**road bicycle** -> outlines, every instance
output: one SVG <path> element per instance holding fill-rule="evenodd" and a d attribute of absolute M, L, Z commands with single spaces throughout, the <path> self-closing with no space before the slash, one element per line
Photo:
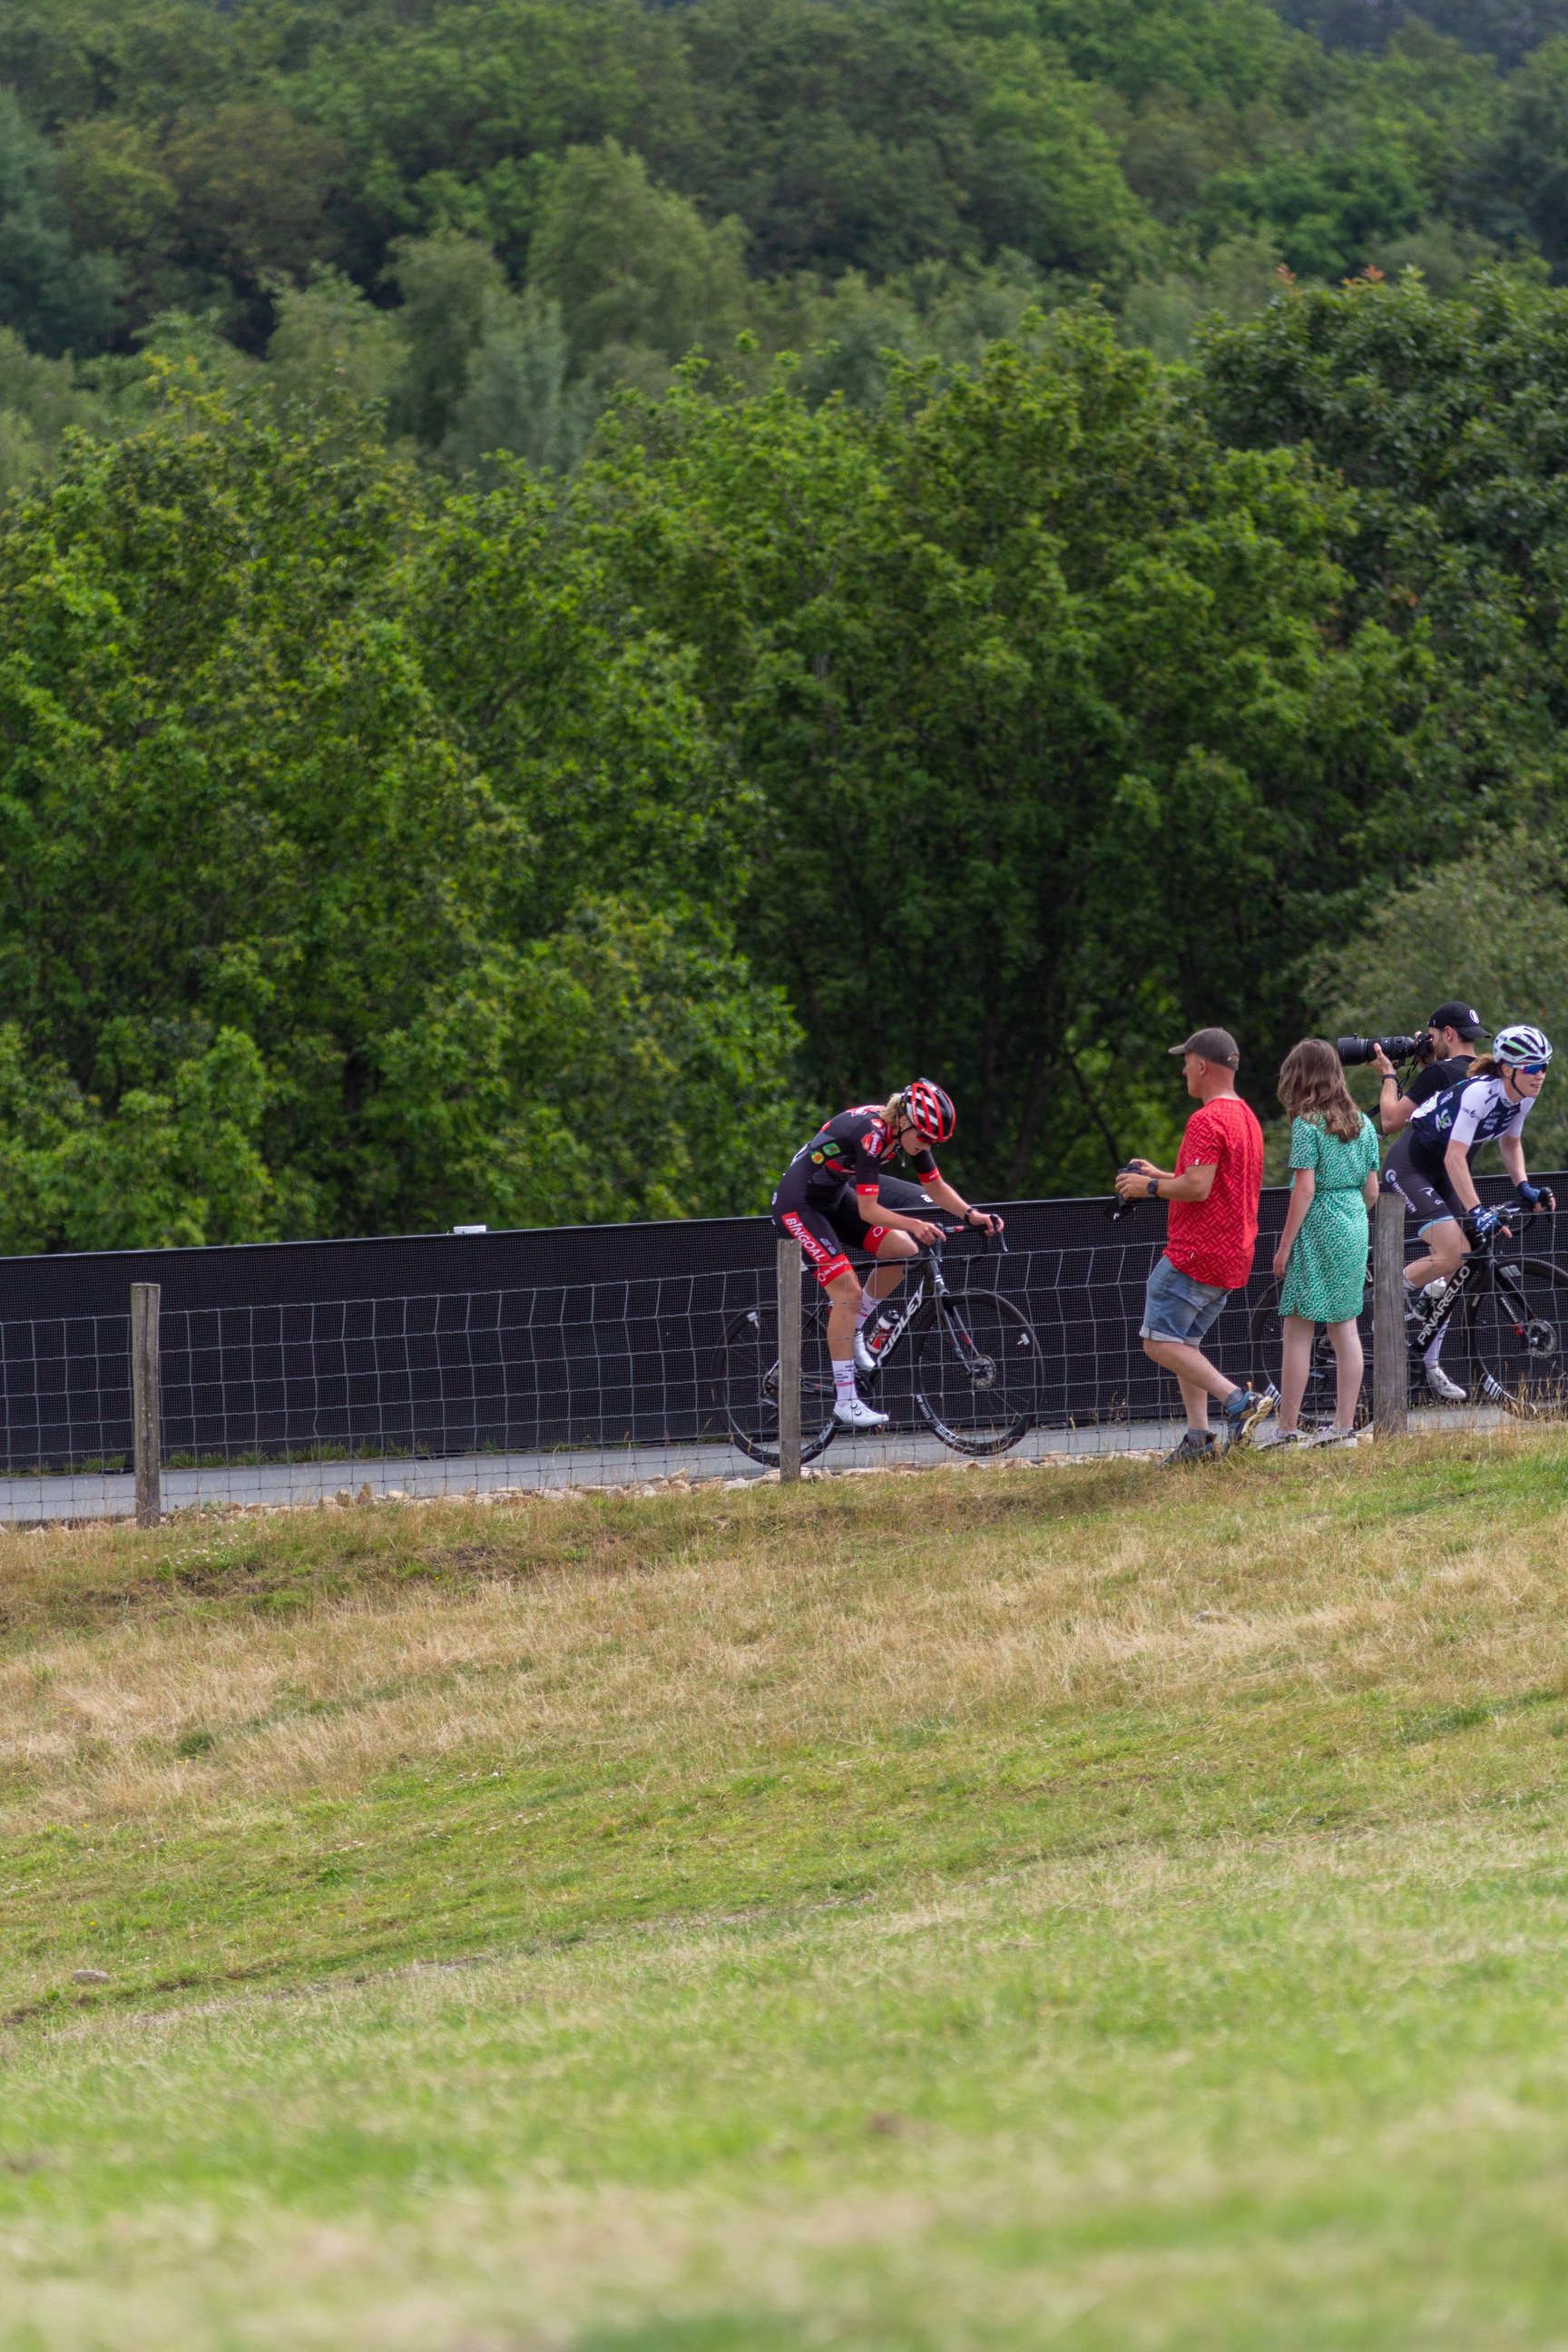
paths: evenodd
<path fill-rule="evenodd" d="M 1027 1318 L 1014 1302 L 989 1289 L 951 1288 L 942 1262 L 944 1243 L 964 1228 L 942 1227 L 943 1241 L 924 1246 L 907 1261 L 903 1283 L 869 1318 L 863 1332 L 877 1369 L 858 1382 L 869 1402 L 893 1413 L 889 1433 L 914 1412 L 942 1443 L 963 1455 L 997 1455 L 1015 1446 L 1037 1416 L 1040 1383 L 1038 1342 Z M 776 1306 L 770 1302 L 737 1314 L 723 1334 L 715 1393 L 733 1442 L 753 1458 L 773 1465 L 779 1461 L 778 1404 L 780 1375 Z M 802 1304 L 802 1463 L 819 1458 L 842 1426 L 834 1421 L 835 1387 L 827 1344 L 828 1301 L 819 1289 Z M 986 1238 L 1006 1252 L 999 1235 Z"/>
<path fill-rule="evenodd" d="M 1492 1404 L 1523 1415 L 1568 1408 L 1568 1269 L 1543 1256 L 1502 1256 L 1505 1236 L 1499 1230 L 1473 1247 L 1447 1283 L 1430 1300 L 1422 1296 L 1423 1318 L 1405 1323 L 1412 1403 L 1435 1402 L 1426 1381 L 1422 1357 L 1433 1339 L 1443 1334 L 1442 1368 L 1474 1404 Z M 1248 1381 L 1255 1389 L 1274 1390 L 1279 1350 L 1279 1283 L 1275 1283 L 1249 1318 Z M 1320 1327 L 1314 1337 L 1301 1419 L 1310 1425 L 1332 1421 L 1336 1397 L 1334 1357 L 1325 1330 Z M 1373 1328 L 1373 1286 L 1369 1261 L 1362 1321 L 1366 1334 Z"/>

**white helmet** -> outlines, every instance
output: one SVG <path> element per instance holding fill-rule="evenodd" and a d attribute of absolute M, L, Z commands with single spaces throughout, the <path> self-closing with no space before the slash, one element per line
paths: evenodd
<path fill-rule="evenodd" d="M 1515 1066 L 1529 1064 L 1550 1064 L 1553 1050 L 1543 1031 L 1532 1024 L 1521 1023 L 1505 1025 L 1496 1033 L 1491 1050 L 1493 1058 L 1501 1065 Z"/>

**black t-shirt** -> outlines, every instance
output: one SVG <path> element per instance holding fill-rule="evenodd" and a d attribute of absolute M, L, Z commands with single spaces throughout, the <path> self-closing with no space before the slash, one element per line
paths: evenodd
<path fill-rule="evenodd" d="M 1474 1057 L 1467 1055 L 1435 1060 L 1423 1067 L 1401 1092 L 1417 1106 L 1422 1105 L 1435 1096 L 1467 1077 Z"/>

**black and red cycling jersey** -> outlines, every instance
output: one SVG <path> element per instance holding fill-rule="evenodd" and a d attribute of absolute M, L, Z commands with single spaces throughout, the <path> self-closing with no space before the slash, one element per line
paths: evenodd
<path fill-rule="evenodd" d="M 854 1107 L 832 1118 L 795 1156 L 780 1183 L 779 1195 L 825 1208 L 837 1200 L 851 1184 L 857 1192 L 877 1195 L 883 1174 L 889 1171 L 900 1148 L 897 1131 L 887 1125 L 881 1105 Z M 910 1156 L 911 1166 L 923 1182 L 939 1177 L 940 1171 L 931 1150 L 924 1145 Z"/>
<path fill-rule="evenodd" d="M 850 1270 L 846 1250 L 858 1247 L 875 1256 L 888 1230 L 872 1219 L 863 1218 L 856 1195 L 880 1201 L 907 1214 L 931 1206 L 919 1188 L 889 1176 L 888 1169 L 900 1149 L 897 1131 L 888 1127 L 879 1104 L 852 1108 L 832 1118 L 794 1156 L 772 1200 L 774 1228 L 796 1239 L 825 1287 Z M 939 1172 L 933 1154 L 923 1145 L 910 1159 L 922 1182 L 938 1178 Z"/>

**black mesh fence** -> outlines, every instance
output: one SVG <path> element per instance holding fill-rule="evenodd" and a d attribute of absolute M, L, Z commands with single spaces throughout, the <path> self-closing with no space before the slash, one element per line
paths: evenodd
<path fill-rule="evenodd" d="M 161 1285 L 164 1470 L 194 1493 L 327 1492 L 373 1465 L 383 1490 L 399 1476 L 427 1486 L 432 1466 L 468 1465 L 463 1475 L 533 1484 L 685 1470 L 709 1475 L 761 1466 L 735 1447 L 725 1392 L 726 1339 L 746 1318 L 769 1315 L 776 1294 L 774 1233 L 764 1218 L 253 1247 L 59 1256 L 0 1262 L 0 1474 L 41 1494 L 51 1480 L 121 1481 L 131 1470 L 130 1286 Z M 1005 1255 L 964 1237 L 945 1254 L 953 1287 L 994 1291 L 1015 1305 L 1035 1336 L 1031 1425 L 1036 1449 L 1074 1436 L 1104 1444 L 1143 1441 L 1175 1411 L 1174 1387 L 1144 1359 L 1137 1336 L 1146 1278 L 1164 1243 L 1165 1211 L 1152 1202 L 1113 1223 L 1101 1199 L 1010 1203 Z M 1256 1379 L 1279 1359 L 1268 1263 L 1289 1197 L 1283 1189 L 1264 1192 L 1257 1273 L 1224 1310 L 1206 1347 L 1237 1380 Z M 889 1371 L 876 1402 L 891 1415 L 889 1433 L 859 1460 L 931 1444 L 906 1369 Z M 1506 1185 L 1489 1180 L 1482 1197 L 1505 1198 Z"/>

